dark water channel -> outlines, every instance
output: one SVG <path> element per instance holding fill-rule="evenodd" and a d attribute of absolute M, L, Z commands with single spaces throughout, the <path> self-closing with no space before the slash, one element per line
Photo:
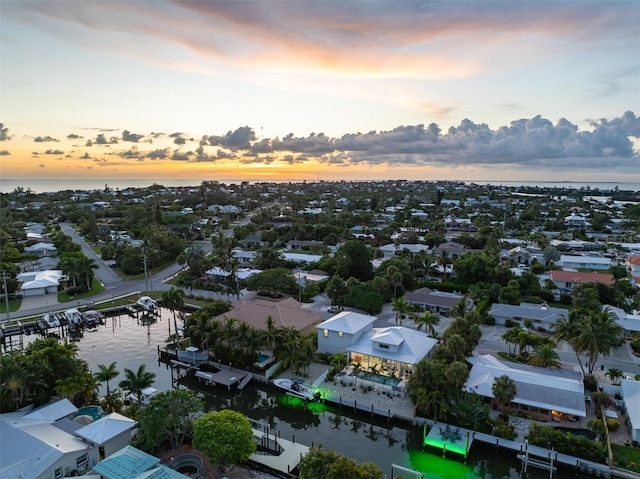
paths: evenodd
<path fill-rule="evenodd" d="M 392 463 L 424 472 L 428 479 L 520 478 L 521 465 L 514 455 L 475 442 L 465 465 L 459 457 L 443 459 L 438 451 L 424 449 L 421 445 L 422 429 L 408 424 L 399 424 L 326 404 L 315 403 L 307 404 L 283 394 L 271 387 L 251 384 L 242 392 L 205 386 L 189 378 L 184 384 L 205 394 L 205 401 L 208 409 L 232 408 L 252 418 L 269 424 L 271 431 L 284 439 L 291 440 L 307 445 L 321 445 L 335 450 L 360 462 L 375 462 L 389 478 Z M 120 375 L 110 384 L 113 389 L 124 376 L 121 372 L 126 368 L 136 370 L 140 364 L 146 364 L 148 370 L 157 374 L 155 387 L 162 390 L 171 389 L 171 372 L 167 365 L 157 362 L 157 346 L 165 344 L 165 340 L 173 329 L 170 313 L 163 310 L 163 317 L 153 324 L 145 326 L 126 316 L 111 318 L 95 332 L 86 332 L 79 343 L 80 357 L 87 361 L 92 371 L 97 370 L 97 364 L 108 364 L 116 360 Z M 525 477 L 535 479 L 548 478 L 550 473 L 530 468 Z M 554 477 L 585 477 L 570 470 L 560 469 Z M 401 473 L 406 479 L 407 473 Z"/>

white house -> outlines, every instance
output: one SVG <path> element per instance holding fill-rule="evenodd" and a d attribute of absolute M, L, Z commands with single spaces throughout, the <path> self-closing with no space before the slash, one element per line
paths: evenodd
<path fill-rule="evenodd" d="M 607 270 L 611 269 L 612 263 L 610 258 L 594 256 L 584 256 L 562 255 L 559 261 L 556 262 L 556 265 L 566 269 L 584 269 Z"/>
<path fill-rule="evenodd" d="M 424 287 L 405 294 L 405 300 L 409 303 L 417 306 L 423 310 L 428 310 L 440 314 L 446 314 L 459 303 L 464 300 L 464 296 L 456 293 L 439 291 Z M 470 300 L 469 308 L 474 303 Z"/>
<path fill-rule="evenodd" d="M 20 288 L 23 296 L 33 296 L 45 294 L 57 294 L 59 285 L 63 275 L 62 270 L 49 270 L 45 271 L 36 271 L 20 273 L 17 277 L 18 282 L 22 283 Z"/>
<path fill-rule="evenodd" d="M 61 399 L 36 409 L 30 408 L 0 415 L 0 475 L 4 477 L 50 479 L 79 475 L 90 470 L 103 458 L 128 444 L 131 437 L 131 429 L 136 425 L 135 421 L 118 414 L 110 415 L 84 426 L 80 423 L 72 420 L 79 411 L 68 399 Z"/>
<path fill-rule="evenodd" d="M 506 320 L 510 320 L 519 323 L 522 327 L 524 319 L 529 319 L 533 321 L 535 328 L 540 327 L 549 330 L 553 329 L 556 322 L 564 316 L 568 316 L 568 312 L 566 309 L 550 307 L 543 304 L 522 303 L 519 305 L 514 305 L 498 303 L 493 303 L 488 315 L 493 317 L 498 325 L 505 325 Z"/>
<path fill-rule="evenodd" d="M 493 392 L 493 385 L 496 378 L 505 375 L 512 379 L 516 386 L 516 394 L 508 409 L 521 411 L 548 421 L 552 420 L 552 413 L 576 416 L 580 418 L 586 417 L 586 407 L 583 380 L 581 373 L 567 370 L 552 370 L 545 368 L 534 367 L 518 363 L 504 362 L 488 354 L 478 356 L 473 356 L 466 359 L 473 366 L 463 389 L 473 392 L 490 399 L 493 407 L 497 409 L 498 404 L 495 400 Z"/>
<path fill-rule="evenodd" d="M 582 229 L 590 227 L 591 225 L 585 216 L 574 214 L 571 215 L 564 218 L 564 224 L 569 228 L 578 228 Z"/>
<path fill-rule="evenodd" d="M 359 339 L 347 348 L 349 363 L 359 363 L 363 369 L 367 369 L 378 365 L 383 372 L 394 371 L 400 374 L 412 372 L 415 365 L 423 359 L 430 357 L 438 341 L 422 332 L 401 326 L 374 328 L 361 334 Z"/>
<path fill-rule="evenodd" d="M 621 379 L 621 394 L 624 401 L 624 405 L 627 412 L 628 426 L 630 428 L 632 440 L 640 442 L 640 381 L 625 379 Z"/>
<path fill-rule="evenodd" d="M 333 354 L 339 352 L 346 352 L 348 347 L 355 343 L 361 336 L 364 332 L 372 330 L 376 317 L 350 311 L 342 311 L 317 326 L 318 348 L 318 352 Z"/>
<path fill-rule="evenodd" d="M 602 305 L 603 312 L 605 310 L 609 310 L 610 312 L 615 314 L 615 320 L 616 324 L 623 328 L 625 336 L 632 333 L 640 333 L 640 316 L 637 311 L 632 314 L 626 313 L 623 309 L 619 308 L 609 305 Z"/>
<path fill-rule="evenodd" d="M 37 254 L 41 256 L 49 256 L 57 254 L 57 248 L 52 243 L 40 242 L 34 244 L 30 246 L 25 247 L 25 252 L 29 253 L 33 253 Z"/>

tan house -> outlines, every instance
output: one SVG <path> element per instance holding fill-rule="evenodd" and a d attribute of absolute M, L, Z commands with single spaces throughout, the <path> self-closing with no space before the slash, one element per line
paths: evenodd
<path fill-rule="evenodd" d="M 233 304 L 231 310 L 223 314 L 214 317 L 213 320 L 222 322 L 228 318 L 233 318 L 240 322 L 243 322 L 256 329 L 261 330 L 266 330 L 266 321 L 269 316 L 273 319 L 275 327 L 291 327 L 303 334 L 315 333 L 315 326 L 324 320 L 322 314 L 302 308 L 303 305 L 293 298 L 289 298 L 278 301 L 261 299 L 251 300 L 242 300 Z"/>

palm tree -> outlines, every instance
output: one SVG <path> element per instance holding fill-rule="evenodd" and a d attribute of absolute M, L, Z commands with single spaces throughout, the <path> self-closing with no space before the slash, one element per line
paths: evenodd
<path fill-rule="evenodd" d="M 598 359 L 601 355 L 608 356 L 612 348 L 619 347 L 622 343 L 622 338 L 623 328 L 618 325 L 615 321 L 616 317 L 608 308 L 601 312 L 590 312 L 585 318 L 582 329 L 579 335 L 576 339 L 576 343 L 579 349 L 587 354 L 589 360 L 588 369 L 589 374 L 592 374 Z"/>
<path fill-rule="evenodd" d="M 77 278 L 79 271 L 79 257 L 74 255 L 68 254 L 63 254 L 60 262 L 59 267 L 68 278 L 71 279 L 73 286 L 76 287 L 77 285 Z"/>
<path fill-rule="evenodd" d="M 146 365 L 141 364 L 136 372 L 128 368 L 124 368 L 125 377 L 126 378 L 119 383 L 120 388 L 133 394 L 136 396 L 138 405 L 140 406 L 142 402 L 142 390 L 151 386 L 154 382 L 156 374 L 146 370 Z"/>
<path fill-rule="evenodd" d="M 78 258 L 77 266 L 78 270 L 78 275 L 86 277 L 85 278 L 86 283 L 88 291 L 92 289 L 93 269 L 98 269 L 98 265 L 97 265 L 95 260 L 86 256 L 82 256 Z"/>
<path fill-rule="evenodd" d="M 416 329 L 419 331 L 424 327 L 431 337 L 436 338 L 435 325 L 439 324 L 440 320 L 440 316 L 428 310 L 426 310 L 421 317 L 420 315 L 415 321 L 416 325 Z"/>
<path fill-rule="evenodd" d="M 397 290 L 398 286 L 402 285 L 403 278 L 402 274 L 398 268 L 394 266 L 390 266 L 387 270 L 385 276 L 389 282 L 394 288 L 394 298 L 397 297 Z"/>
<path fill-rule="evenodd" d="M 406 301 L 404 296 L 400 297 L 392 300 L 392 310 L 396 312 L 396 324 L 402 325 L 402 321 L 409 310 L 410 304 Z"/>
<path fill-rule="evenodd" d="M 492 387 L 492 391 L 495 399 L 500 403 L 502 413 L 506 404 L 507 406 L 515 397 L 517 393 L 516 383 L 508 375 L 502 375 L 495 379 Z"/>
<path fill-rule="evenodd" d="M 442 269 L 442 274 L 444 279 L 446 280 L 447 278 L 447 266 L 451 264 L 451 259 L 447 251 L 443 250 L 437 255 L 436 260 L 437 265 L 441 267 Z"/>
<path fill-rule="evenodd" d="M 614 385 L 619 383 L 619 379 L 623 378 L 624 374 L 622 370 L 615 368 L 611 368 L 607 370 L 606 374 L 610 379 Z"/>
<path fill-rule="evenodd" d="M 120 373 L 116 368 L 117 366 L 117 362 L 113 362 L 106 366 L 100 363 L 98 366 L 99 371 L 95 373 L 96 380 L 100 382 L 100 383 L 105 382 L 106 384 L 106 395 L 109 396 L 110 394 L 110 390 L 109 381 L 116 378 Z"/>
<path fill-rule="evenodd" d="M 163 306 L 171 310 L 173 316 L 176 350 L 180 350 L 179 342 L 179 338 L 177 326 L 176 311 L 181 310 L 184 306 L 184 291 L 180 289 L 176 289 L 173 285 L 170 290 L 163 293 L 161 298 Z"/>
<path fill-rule="evenodd" d="M 509 355 L 511 356 L 515 355 L 515 346 L 517 342 L 518 335 L 521 330 L 520 326 L 514 326 L 506 331 L 501 337 L 507 344 L 509 348 Z M 513 353 L 511 349 L 511 344 L 515 345 Z"/>
<path fill-rule="evenodd" d="M 72 401 L 76 394 L 82 391 L 82 386 L 80 382 L 80 378 L 77 376 L 70 376 L 63 379 L 57 379 L 56 384 L 54 388 L 55 393 L 59 396 L 67 399 Z"/>
<path fill-rule="evenodd" d="M 561 364 L 554 344 L 543 344 L 535 347 L 527 362 L 528 365 L 549 368 L 560 368 Z"/>
<path fill-rule="evenodd" d="M 270 314 L 265 321 L 266 327 L 262 335 L 263 342 L 267 348 L 273 350 L 281 338 L 280 333 L 276 327 L 272 316 Z"/>
<path fill-rule="evenodd" d="M 555 333 L 551 338 L 555 341 L 563 340 L 571 346 L 574 351 L 582 372 L 584 376 L 584 368 L 579 353 L 582 352 L 577 342 L 578 336 L 580 335 L 582 327 L 582 318 L 578 310 L 574 310 L 569 313 L 568 317 L 563 315 L 556 323 L 554 327 Z"/>

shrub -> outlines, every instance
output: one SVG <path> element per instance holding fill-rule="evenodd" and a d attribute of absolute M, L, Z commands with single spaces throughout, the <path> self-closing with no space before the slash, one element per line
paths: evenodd
<path fill-rule="evenodd" d="M 490 326 L 494 326 L 496 323 L 496 321 L 494 317 L 492 316 L 486 316 L 484 319 L 484 324 Z"/>
<path fill-rule="evenodd" d="M 517 326 L 518 326 L 518 323 L 512 320 L 508 319 L 506 319 L 505 322 L 505 327 L 510 328 Z"/>
<path fill-rule="evenodd" d="M 620 428 L 620 423 L 617 419 L 609 418 L 607 420 L 606 418 L 607 428 L 611 431 L 615 431 Z"/>

